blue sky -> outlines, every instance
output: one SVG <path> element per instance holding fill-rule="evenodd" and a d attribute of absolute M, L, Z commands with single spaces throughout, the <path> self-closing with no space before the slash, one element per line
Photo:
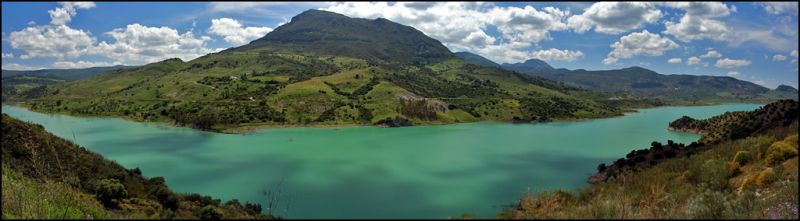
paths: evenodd
<path fill-rule="evenodd" d="M 796 2 L 768 3 L 736 2 L 672 3 L 587 2 L 417 3 L 370 2 L 348 3 L 309 2 L 291 3 L 269 2 L 178 2 L 158 3 L 136 2 L 89 2 L 73 3 L 41 2 L 2 2 L 2 69 L 77 68 L 120 64 L 139 65 L 174 57 L 188 60 L 216 51 L 245 44 L 266 34 L 306 9 L 324 9 L 353 17 L 370 18 L 383 17 L 418 29 L 442 42 L 453 51 L 470 51 L 500 63 L 513 63 L 532 58 L 543 59 L 555 67 L 596 70 L 640 66 L 665 74 L 682 74 L 728 76 L 750 81 L 772 88 L 782 84 L 798 87 L 798 10 Z"/>

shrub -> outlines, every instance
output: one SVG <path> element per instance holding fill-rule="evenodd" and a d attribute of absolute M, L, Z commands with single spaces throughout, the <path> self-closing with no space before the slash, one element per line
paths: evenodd
<path fill-rule="evenodd" d="M 798 144 L 798 135 L 791 135 L 793 136 L 786 137 L 783 141 L 791 145 L 795 145 L 796 148 Z"/>
<path fill-rule="evenodd" d="M 707 184 L 711 189 L 717 190 L 721 190 L 727 188 L 728 179 L 732 172 L 727 167 L 724 162 L 716 160 L 708 160 L 703 164 L 699 174 L 702 182 Z"/>
<path fill-rule="evenodd" d="M 111 178 L 112 179 L 103 179 L 98 182 L 95 187 L 96 196 L 104 205 L 112 207 L 116 206 L 116 203 L 114 201 L 122 198 L 127 197 L 127 191 L 125 188 L 125 186 L 120 183 L 119 180 Z"/>
<path fill-rule="evenodd" d="M 738 151 L 734 157 L 733 161 L 739 165 L 740 166 L 746 165 L 748 162 L 752 161 L 752 155 L 747 151 Z"/>
<path fill-rule="evenodd" d="M 598 172 L 602 172 L 606 170 L 607 168 L 605 164 L 603 163 L 602 163 L 597 166 L 597 170 Z"/>
<path fill-rule="evenodd" d="M 739 192 L 745 191 L 749 189 L 754 187 L 756 185 L 756 181 L 759 176 L 759 174 L 752 174 L 745 178 L 739 188 Z"/>
<path fill-rule="evenodd" d="M 797 148 L 786 142 L 782 141 L 779 141 L 772 144 L 769 148 L 766 153 L 765 162 L 769 165 L 773 165 L 784 161 L 793 157 L 797 156 L 798 153 Z"/>
<path fill-rule="evenodd" d="M 728 201 L 727 198 L 723 192 L 715 191 L 706 188 L 700 195 L 691 199 L 687 209 L 687 214 L 690 219 L 721 219 L 726 218 L 725 216 L 730 213 L 731 205 Z"/>
<path fill-rule="evenodd" d="M 209 205 L 202 208 L 200 218 L 206 220 L 217 220 L 222 219 L 223 214 L 221 210 L 215 206 Z"/>
<path fill-rule="evenodd" d="M 756 185 L 763 188 L 775 181 L 779 179 L 777 175 L 772 168 L 767 168 L 759 173 L 757 178 L 756 181 Z"/>

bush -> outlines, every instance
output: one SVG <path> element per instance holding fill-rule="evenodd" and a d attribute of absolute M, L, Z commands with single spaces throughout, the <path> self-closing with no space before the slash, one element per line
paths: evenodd
<path fill-rule="evenodd" d="M 765 162 L 769 165 L 773 165 L 784 161 L 793 157 L 797 156 L 798 154 L 797 148 L 786 142 L 782 141 L 779 141 L 772 144 L 769 148 L 766 153 Z"/>
<path fill-rule="evenodd" d="M 747 151 L 738 151 L 734 157 L 733 161 L 739 165 L 739 166 L 743 166 L 747 164 L 748 162 L 752 161 L 752 155 Z"/>
<path fill-rule="evenodd" d="M 777 175 L 772 168 L 767 168 L 759 173 L 757 178 L 756 181 L 756 185 L 763 188 L 775 181 L 779 179 Z"/>
<path fill-rule="evenodd" d="M 711 189 L 716 190 L 721 190 L 727 188 L 728 179 L 732 172 L 728 168 L 724 162 L 716 160 L 707 160 L 702 166 L 700 172 L 700 178 L 702 182 L 707 184 Z"/>
<path fill-rule="evenodd" d="M 759 174 L 752 174 L 745 178 L 741 185 L 740 184 L 739 191 L 742 192 L 752 188 L 756 185 L 757 178 L 759 177 Z"/>
<path fill-rule="evenodd" d="M 200 218 L 206 220 L 217 220 L 222 219 L 223 213 L 222 215 L 222 211 L 218 208 L 214 206 L 210 205 L 209 205 L 202 208 Z"/>
<path fill-rule="evenodd" d="M 731 210 L 731 205 L 728 201 L 724 193 L 718 191 L 714 191 L 710 189 L 705 189 L 702 194 L 690 200 L 687 210 L 687 214 L 690 219 L 722 219 L 726 218 L 726 214 L 729 214 Z"/>
<path fill-rule="evenodd" d="M 97 183 L 95 187 L 95 191 L 97 199 L 103 203 L 104 205 L 112 207 L 116 206 L 115 200 L 127 197 L 127 191 L 125 186 L 120 183 L 119 180 L 111 178 L 112 179 L 105 179 L 101 180 Z"/>

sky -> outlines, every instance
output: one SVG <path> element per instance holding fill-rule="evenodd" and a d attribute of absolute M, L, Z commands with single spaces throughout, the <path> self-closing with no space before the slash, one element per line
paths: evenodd
<path fill-rule="evenodd" d="M 773 88 L 783 84 L 798 88 L 798 2 L 541 2 L 493 2 L 489 3 L 461 2 L 134 2 L 2 2 L 2 68 L 8 70 L 30 70 L 48 68 L 79 68 L 116 65 L 140 65 L 175 57 L 188 61 L 206 54 L 246 44 L 263 36 L 301 12 L 310 9 L 328 10 L 352 17 L 375 19 L 381 17 L 418 29 L 429 36 L 440 41 L 452 51 L 469 51 L 499 63 L 515 63 L 534 58 L 544 60 L 556 68 L 603 70 L 639 66 L 665 74 L 678 74 L 728 76 Z"/>

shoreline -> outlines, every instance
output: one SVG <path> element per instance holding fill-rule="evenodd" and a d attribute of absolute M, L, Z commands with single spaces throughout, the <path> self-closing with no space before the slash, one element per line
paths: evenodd
<path fill-rule="evenodd" d="M 182 128 L 214 133 L 241 135 L 246 135 L 271 129 L 294 128 L 344 128 L 369 126 L 376 127 L 389 128 L 388 126 L 382 125 L 352 123 L 338 124 L 304 124 L 306 125 L 294 124 L 248 123 L 240 125 L 217 129 L 205 130 L 183 125 L 178 125 L 173 121 L 157 121 L 135 119 L 122 116 L 104 115 L 88 115 L 71 113 L 53 112 L 41 112 L 32 110 L 22 102 L 5 102 L 1 105 L 5 105 L 23 108 L 29 111 L 42 114 L 57 114 L 75 117 L 94 118 L 101 118 L 118 119 L 135 122 L 163 124 L 167 126 Z M 749 102 L 735 103 L 728 102 L 724 103 L 709 103 L 686 105 L 667 105 L 639 108 L 631 108 L 617 114 L 599 117 L 579 118 L 556 118 L 550 121 L 540 122 L 519 122 L 507 121 L 485 120 L 462 122 L 427 122 L 415 124 L 407 127 L 422 126 L 437 126 L 464 123 L 475 123 L 480 122 L 497 123 L 520 124 L 557 123 L 582 122 L 623 117 L 637 113 L 641 110 L 646 109 L 669 107 L 683 107 L 704 106 L 734 104 L 761 104 L 757 102 Z"/>

